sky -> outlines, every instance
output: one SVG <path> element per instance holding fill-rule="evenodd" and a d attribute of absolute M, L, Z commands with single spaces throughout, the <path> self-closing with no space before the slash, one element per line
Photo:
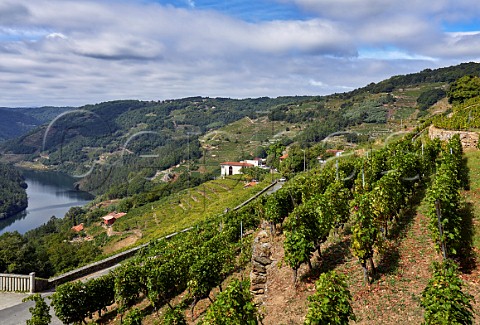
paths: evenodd
<path fill-rule="evenodd" d="M 120 99 L 159 100 L 198 96 L 239 98 L 272 97 L 291 95 L 321 95 L 349 91 L 392 76 L 459 64 L 463 62 L 480 62 L 480 1 L 473 0 L 305 0 L 11 0 L 0 0 L 0 106 L 76 106 Z"/>

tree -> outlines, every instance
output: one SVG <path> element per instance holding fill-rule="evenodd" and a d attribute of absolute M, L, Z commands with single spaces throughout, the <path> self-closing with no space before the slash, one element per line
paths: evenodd
<path fill-rule="evenodd" d="M 273 168 L 279 169 L 279 159 L 282 155 L 283 150 L 285 150 L 285 146 L 280 143 L 281 142 L 277 142 L 275 143 L 270 145 L 268 149 L 266 151 L 268 155 L 267 158 L 267 165 Z"/>
<path fill-rule="evenodd" d="M 258 146 L 255 150 L 253 154 L 254 158 L 266 158 L 268 154 L 267 153 L 266 149 L 262 146 Z"/>
<path fill-rule="evenodd" d="M 426 325 L 432 325 L 473 324 L 473 309 L 471 303 L 473 296 L 462 292 L 463 281 L 458 277 L 458 267 L 453 260 L 446 259 L 443 263 L 433 262 L 433 274 L 426 287 L 422 293 L 421 306 L 425 309 L 424 318 Z"/>
<path fill-rule="evenodd" d="M 40 294 L 34 294 L 27 297 L 22 300 L 24 302 L 30 301 L 34 301 L 35 305 L 29 308 L 29 311 L 33 317 L 25 322 L 28 325 L 47 325 L 51 323 L 50 307 L 46 304 L 44 299 L 42 298 Z"/>
<path fill-rule="evenodd" d="M 306 325 L 317 324 L 332 324 L 341 325 L 348 324 L 350 320 L 356 320 L 351 303 L 352 297 L 347 285 L 345 275 L 337 274 L 334 270 L 321 274 L 320 278 L 315 282 L 316 291 L 312 296 L 308 297 L 308 301 L 310 302 L 305 322 Z"/>
<path fill-rule="evenodd" d="M 462 77 L 455 81 L 450 87 L 447 93 L 450 103 L 456 104 L 460 104 L 471 98 L 475 97 L 480 96 L 480 77 L 471 75 L 466 76 Z"/>
<path fill-rule="evenodd" d="M 61 285 L 56 288 L 56 292 L 52 296 L 52 300 L 51 304 L 54 308 L 56 316 L 65 324 L 78 324 L 83 323 L 85 318 L 89 315 L 88 308 L 88 298 L 83 283 L 79 281 L 75 282 L 67 283 Z"/>
<path fill-rule="evenodd" d="M 281 173 L 285 176 L 289 176 L 294 173 L 302 171 L 306 168 L 306 154 L 303 150 L 307 149 L 302 149 L 296 145 L 292 145 L 288 151 L 288 157 L 281 162 L 279 167 Z"/>
<path fill-rule="evenodd" d="M 262 168 L 258 167 L 242 167 L 240 171 L 243 175 L 244 174 L 247 179 L 255 179 L 261 181 L 262 181 L 269 172 L 269 170 L 267 169 Z"/>
<path fill-rule="evenodd" d="M 420 95 L 417 99 L 417 103 L 420 110 L 426 110 L 431 106 L 446 96 L 446 92 L 443 89 L 439 88 L 435 88 L 433 89 L 427 90 L 420 94 Z"/>

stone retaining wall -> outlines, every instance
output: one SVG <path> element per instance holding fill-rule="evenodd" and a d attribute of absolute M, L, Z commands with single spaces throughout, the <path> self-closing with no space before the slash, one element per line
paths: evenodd
<path fill-rule="evenodd" d="M 49 285 L 47 286 L 50 288 L 55 287 L 66 282 L 72 281 L 84 276 L 97 272 L 117 264 L 122 261 L 133 256 L 140 250 L 145 247 L 149 245 L 149 243 L 140 245 L 102 260 L 71 271 L 50 279 L 48 281 Z M 178 232 L 176 232 L 161 238 L 158 240 L 171 238 L 181 233 L 186 232 L 194 228 L 190 227 Z"/>
<path fill-rule="evenodd" d="M 477 148 L 479 141 L 479 134 L 476 132 L 462 131 L 458 131 L 435 128 L 432 124 L 429 128 L 429 135 L 430 139 L 438 138 L 443 141 L 448 140 L 455 134 L 459 134 L 460 138 L 463 148 Z"/>

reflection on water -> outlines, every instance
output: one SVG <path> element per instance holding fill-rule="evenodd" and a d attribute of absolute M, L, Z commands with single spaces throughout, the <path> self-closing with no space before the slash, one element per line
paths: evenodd
<path fill-rule="evenodd" d="M 27 214 L 26 210 L 23 211 L 18 213 L 11 217 L 4 219 L 0 219 L 0 233 L 4 233 L 3 229 L 11 225 L 15 222 L 22 219 L 26 218 Z"/>
<path fill-rule="evenodd" d="M 67 175 L 54 172 L 24 171 L 23 173 L 27 183 L 28 207 L 26 211 L 23 211 L 10 218 L 0 221 L 0 234 L 9 231 L 18 231 L 22 234 L 47 222 L 53 216 L 59 218 L 63 218 L 65 214 L 71 207 L 84 205 L 94 198 L 89 193 L 74 190 L 74 184 L 75 180 Z"/>

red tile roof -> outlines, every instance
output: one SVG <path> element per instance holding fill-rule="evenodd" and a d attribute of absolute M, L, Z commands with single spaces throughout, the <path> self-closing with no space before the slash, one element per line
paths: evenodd
<path fill-rule="evenodd" d="M 125 215 L 127 214 L 123 212 L 118 213 L 116 212 L 112 212 L 106 215 L 107 216 L 101 217 L 105 220 L 111 220 L 113 218 L 117 219 L 124 216 Z"/>
<path fill-rule="evenodd" d="M 102 220 L 109 221 L 113 219 L 116 219 L 115 216 L 108 214 L 110 215 L 107 215 L 101 218 L 104 219 Z"/>
<path fill-rule="evenodd" d="M 83 223 L 80 224 L 76 226 L 71 227 L 71 231 L 72 230 L 75 232 L 79 232 L 83 230 L 84 228 Z"/>

